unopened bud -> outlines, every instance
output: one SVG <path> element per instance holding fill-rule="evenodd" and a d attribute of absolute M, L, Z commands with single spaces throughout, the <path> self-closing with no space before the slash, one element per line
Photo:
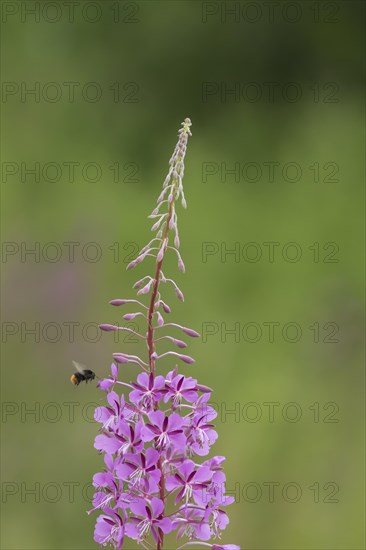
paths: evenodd
<path fill-rule="evenodd" d="M 114 331 L 118 330 L 118 327 L 113 325 L 107 324 L 102 324 L 98 327 L 103 331 Z"/>
<path fill-rule="evenodd" d="M 171 309 L 170 308 L 167 304 L 162 301 L 161 302 L 162 306 L 165 313 L 171 313 Z"/>
<path fill-rule="evenodd" d="M 129 300 L 118 299 L 114 299 L 109 302 L 110 304 L 116 306 L 120 306 L 125 304 L 129 302 Z"/>
<path fill-rule="evenodd" d="M 177 296 L 180 301 L 184 302 L 184 296 L 182 292 L 181 292 L 179 288 L 175 287 L 175 292 Z"/>
<path fill-rule="evenodd" d="M 186 355 L 178 354 L 179 358 L 184 362 L 190 364 L 192 364 L 196 361 L 191 357 Z"/>
<path fill-rule="evenodd" d="M 124 364 L 129 362 L 128 358 L 122 354 L 116 353 L 114 353 L 113 356 L 116 362 L 119 363 Z"/>

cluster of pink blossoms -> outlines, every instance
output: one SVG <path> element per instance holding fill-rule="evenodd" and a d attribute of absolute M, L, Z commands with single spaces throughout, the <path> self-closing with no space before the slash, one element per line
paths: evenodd
<path fill-rule="evenodd" d="M 162 285 L 172 285 L 178 299 L 184 301 L 183 293 L 172 279 L 165 277 L 162 268 L 165 255 L 170 251 L 177 256 L 179 269 L 184 273 L 185 267 L 180 254 L 176 207 L 178 199 L 186 207 L 183 189 L 184 161 L 191 122 L 186 118 L 179 132 L 179 139 L 169 163 L 169 170 L 155 208 L 150 216 L 155 220 L 152 229 L 157 234 L 128 267 L 133 268 L 151 256 L 155 262 L 155 272 L 153 277 L 147 275 L 135 283 L 136 295 L 149 297 L 147 305 L 139 300 L 114 299 L 110 303 L 115 306 L 135 306 L 137 310 L 122 316 L 126 321 L 141 317 L 146 320 L 147 332 L 143 335 L 129 328 L 106 324 L 99 326 L 104 331 L 122 330 L 131 332 L 146 342 L 147 358 L 115 352 L 110 377 L 99 380 L 98 385 L 106 394 L 107 405 L 95 408 L 95 418 L 101 425 L 100 434 L 96 436 L 94 447 L 104 455 L 105 469 L 92 477 L 95 490 L 92 512 L 97 510 L 101 512 L 96 522 L 94 540 L 102 546 L 109 545 L 116 549 L 122 548 L 126 536 L 133 539 L 146 549 L 163 549 L 164 535 L 175 530 L 181 548 L 191 545 L 203 545 L 215 550 L 240 550 L 238 546 L 209 543 L 210 539 L 217 539 L 230 521 L 224 508 L 233 502 L 233 497 L 225 495 L 225 475 L 222 468 L 224 457 L 214 456 L 198 463 L 194 457 L 206 457 L 218 436 L 212 423 L 217 414 L 209 404 L 211 390 L 192 377 L 179 374 L 177 366 L 164 376 L 156 373 L 156 364 L 163 357 L 172 356 L 187 364 L 195 362 L 192 357 L 176 351 L 157 352 L 160 342 L 169 341 L 180 350 L 188 345 L 182 339 L 166 334 L 166 327 L 190 337 L 200 336 L 195 330 L 165 320 L 171 309 L 161 296 Z M 141 370 L 135 382 L 127 383 L 119 378 L 120 364 L 134 364 Z M 173 246 L 169 244 L 170 233 L 174 233 Z M 123 388 L 122 395 L 116 391 Z"/>

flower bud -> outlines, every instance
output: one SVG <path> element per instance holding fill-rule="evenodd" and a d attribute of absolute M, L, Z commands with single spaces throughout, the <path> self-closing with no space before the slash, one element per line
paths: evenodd
<path fill-rule="evenodd" d="M 142 254 L 141 254 L 134 260 L 127 265 L 126 269 L 128 270 L 133 268 L 144 260 L 147 253 L 147 251 Z"/>
<path fill-rule="evenodd" d="M 187 344 L 183 341 L 178 339 L 172 338 L 171 340 L 177 347 L 182 348 L 182 349 L 187 347 Z"/>
<path fill-rule="evenodd" d="M 155 216 L 159 213 L 160 205 L 159 203 L 159 205 L 154 208 L 154 209 L 148 217 L 151 218 Z"/>
<path fill-rule="evenodd" d="M 180 327 L 183 332 L 188 335 L 192 337 L 199 337 L 200 335 L 200 334 L 192 329 L 185 327 Z"/>
<path fill-rule="evenodd" d="M 145 280 L 146 280 L 146 277 L 143 278 L 135 282 L 133 286 L 134 289 L 138 289 L 143 285 Z"/>
<path fill-rule="evenodd" d="M 162 301 L 161 302 L 162 306 L 165 313 L 171 313 L 171 309 L 170 308 L 167 304 Z"/>
<path fill-rule="evenodd" d="M 167 189 L 163 189 L 163 190 L 160 194 L 157 200 L 157 203 L 160 207 L 160 204 L 164 199 L 165 194 L 166 190 Z"/>
<path fill-rule="evenodd" d="M 149 293 L 153 280 L 150 280 L 146 285 L 137 292 L 137 295 L 140 295 Z"/>
<path fill-rule="evenodd" d="M 212 389 L 207 386 L 199 384 L 198 383 L 197 388 L 198 390 L 204 393 L 211 393 L 212 391 Z"/>
<path fill-rule="evenodd" d="M 151 231 L 154 231 L 158 229 L 163 219 L 166 215 L 165 214 L 159 218 L 153 225 L 151 228 Z"/>
<path fill-rule="evenodd" d="M 164 245 L 162 245 L 158 253 L 157 258 L 157 262 L 161 262 L 163 260 L 165 249 Z"/>
<path fill-rule="evenodd" d="M 118 327 L 113 325 L 107 324 L 103 324 L 99 325 L 99 327 L 102 331 L 106 331 L 106 332 L 110 331 L 114 331 L 118 330 Z"/>
<path fill-rule="evenodd" d="M 196 361 L 191 357 L 186 355 L 178 354 L 178 357 L 184 362 L 188 364 L 192 364 Z"/>
<path fill-rule="evenodd" d="M 114 353 L 113 356 L 116 362 L 121 364 L 125 364 L 129 362 L 128 358 L 125 355 L 117 353 Z"/>
<path fill-rule="evenodd" d="M 109 302 L 111 305 L 118 306 L 123 305 L 129 302 L 129 300 L 118 299 L 114 299 Z"/>
<path fill-rule="evenodd" d="M 139 315 L 139 313 L 128 313 L 124 315 L 123 316 L 124 319 L 129 321 L 134 319 L 135 317 Z"/>
<path fill-rule="evenodd" d="M 175 292 L 177 296 L 180 301 L 184 302 L 184 296 L 183 294 L 178 287 L 175 287 Z"/>

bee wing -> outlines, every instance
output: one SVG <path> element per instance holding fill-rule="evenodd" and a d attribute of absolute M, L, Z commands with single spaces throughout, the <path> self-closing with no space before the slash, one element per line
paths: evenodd
<path fill-rule="evenodd" d="M 84 370 L 86 370 L 86 369 L 85 365 L 79 363 L 73 360 L 72 361 L 72 362 L 75 368 L 79 373 L 83 374 Z"/>

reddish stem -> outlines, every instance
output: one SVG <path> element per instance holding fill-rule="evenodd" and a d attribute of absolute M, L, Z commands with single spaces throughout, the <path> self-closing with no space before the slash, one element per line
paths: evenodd
<path fill-rule="evenodd" d="M 158 291 L 160 280 L 160 275 L 164 257 L 159 261 L 157 262 L 155 276 L 148 313 L 148 321 L 147 344 L 148 348 L 150 372 L 155 372 L 155 361 L 152 357 L 155 349 L 154 344 L 154 337 L 153 318 L 155 310 L 155 303 Z M 165 484 L 165 478 L 163 470 L 161 457 L 160 457 L 157 465 L 161 472 L 161 475 L 159 483 L 159 494 L 162 501 L 164 504 Z M 166 224 L 162 240 L 162 244 L 168 238 L 169 224 L 172 214 L 173 205 L 174 201 L 172 201 L 169 206 L 168 215 L 166 220 Z M 157 550 L 161 550 L 163 546 L 164 538 L 163 532 L 159 530 L 159 534 L 160 536 L 157 545 Z"/>
<path fill-rule="evenodd" d="M 153 317 L 155 310 L 155 301 L 157 296 L 160 280 L 160 275 L 164 257 L 156 264 L 156 269 L 154 282 L 151 297 L 149 309 L 148 314 L 148 325 L 147 340 L 149 359 L 150 372 L 155 372 L 155 362 L 151 355 L 154 353 L 154 338 Z M 172 215 L 173 201 L 170 204 L 163 237 L 162 242 L 168 237 L 169 225 L 170 220 Z"/>

